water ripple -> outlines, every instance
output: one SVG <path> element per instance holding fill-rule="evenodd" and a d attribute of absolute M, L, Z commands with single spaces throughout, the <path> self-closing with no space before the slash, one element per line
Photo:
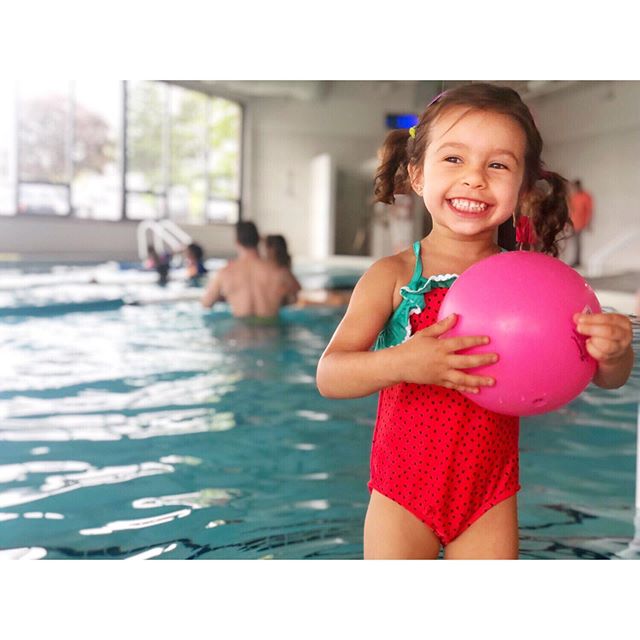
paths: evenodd
<path fill-rule="evenodd" d="M 173 466 L 156 462 L 144 462 L 140 464 L 96 468 L 88 464 L 81 473 L 71 473 L 48 476 L 40 487 L 18 487 L 0 492 L 0 508 L 11 507 L 39 500 L 79 489 L 95 486 L 121 483 L 151 475 L 170 473 L 174 471 Z M 31 471 L 28 473 L 39 473 L 42 471 Z"/>
<path fill-rule="evenodd" d="M 165 524 L 171 522 L 176 519 L 186 517 L 191 513 L 191 509 L 182 509 L 176 511 L 167 513 L 160 515 L 143 518 L 110 522 L 100 527 L 88 529 L 82 529 L 78 532 L 82 535 L 104 535 L 113 533 L 117 531 L 123 531 L 140 529 Z"/>
<path fill-rule="evenodd" d="M 362 526 L 368 498 L 366 483 L 376 397 L 335 401 L 320 397 L 315 387 L 315 366 L 341 316 L 331 309 L 286 314 L 281 326 L 246 328 L 216 310 L 204 314 L 195 303 L 180 304 L 131 307 L 53 317 L 4 318 L 0 323 L 3 357 L 0 361 L 0 507 L 0 558 L 160 558 L 357 558 L 362 556 Z M 638 558 L 639 538 L 634 531 L 634 489 L 637 409 L 640 396 L 640 368 L 637 363 L 627 386 L 610 392 L 590 385 L 578 399 L 558 412 L 522 421 L 520 517 L 522 558 Z M 633 345 L 640 350 L 637 326 Z"/>

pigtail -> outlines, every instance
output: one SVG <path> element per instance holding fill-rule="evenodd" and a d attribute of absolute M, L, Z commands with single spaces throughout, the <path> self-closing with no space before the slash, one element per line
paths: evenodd
<path fill-rule="evenodd" d="M 410 181 L 408 171 L 408 144 L 414 143 L 407 129 L 395 129 L 388 134 L 379 152 L 380 163 L 374 178 L 374 202 L 382 202 L 388 204 L 394 204 L 394 194 L 405 194 L 410 192 Z"/>
<path fill-rule="evenodd" d="M 558 244 L 564 237 L 559 235 L 567 226 L 569 220 L 567 180 L 557 173 L 541 169 L 540 174 L 540 179 L 525 198 L 521 206 L 521 213 L 529 217 L 532 222 L 536 238 L 536 250 L 557 257 L 559 252 Z"/>

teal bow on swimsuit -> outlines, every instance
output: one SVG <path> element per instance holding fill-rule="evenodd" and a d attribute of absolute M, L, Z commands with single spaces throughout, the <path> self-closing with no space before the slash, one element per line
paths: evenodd
<path fill-rule="evenodd" d="M 459 274 L 436 274 L 426 279 L 422 277 L 422 262 L 420 254 L 421 248 L 420 240 L 413 244 L 414 253 L 416 257 L 416 263 L 413 275 L 409 283 L 400 289 L 401 301 L 378 336 L 373 349 L 377 350 L 401 344 L 411 336 L 410 315 L 422 312 L 425 307 L 425 294 L 434 289 L 441 288 L 450 288 L 457 278 Z M 501 248 L 502 253 L 507 249 Z"/>
<path fill-rule="evenodd" d="M 416 263 L 413 275 L 409 283 L 400 289 L 401 301 L 378 336 L 374 347 L 374 351 L 400 344 L 411 336 L 410 314 L 419 313 L 425 308 L 425 294 L 436 288 L 449 288 L 457 278 L 458 274 L 437 274 L 426 279 L 422 277 L 422 261 L 420 255 L 421 244 L 418 240 L 412 245 L 416 259 Z"/>

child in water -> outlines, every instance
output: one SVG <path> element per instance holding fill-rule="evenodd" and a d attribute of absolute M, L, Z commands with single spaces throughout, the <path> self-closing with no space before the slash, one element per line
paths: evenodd
<path fill-rule="evenodd" d="M 201 246 L 196 243 L 190 243 L 185 250 L 185 260 L 187 281 L 189 285 L 198 286 L 207 273 L 207 269 L 204 265 L 204 252 Z"/>
<path fill-rule="evenodd" d="M 457 322 L 454 314 L 436 323 L 440 303 L 456 277 L 477 261 L 502 251 L 496 243 L 498 225 L 510 219 L 518 226 L 518 217 L 526 213 L 533 229 L 528 238 L 538 251 L 557 256 L 556 238 L 568 221 L 566 179 L 545 169 L 541 159 L 542 141 L 531 114 L 514 89 L 475 82 L 446 91 L 430 103 L 415 128 L 391 131 L 385 140 L 375 181 L 375 201 L 393 203 L 395 194 L 415 192 L 422 198 L 433 220 L 432 232 L 411 248 L 375 262 L 357 283 L 345 315 L 318 363 L 317 384 L 323 397 L 354 398 L 380 392 L 371 452 L 369 489 L 371 494 L 364 527 L 364 558 L 435 559 L 444 546 L 444 558 L 518 558 L 519 544 L 516 496 L 519 489 L 518 460 L 519 419 L 481 408 L 458 392 L 478 393 L 480 388 L 494 384 L 494 378 L 472 374 L 468 369 L 496 362 L 500 354 L 462 355 L 459 351 L 489 342 L 488 336 L 441 337 Z M 633 364 L 631 323 L 626 316 L 613 313 L 576 314 L 577 330 L 588 337 L 587 348 L 599 365 L 593 383 L 605 388 L 617 388 L 627 381 Z"/>
<path fill-rule="evenodd" d="M 167 285 L 171 260 L 171 254 L 165 253 L 160 256 L 152 245 L 147 246 L 147 257 L 144 264 L 145 268 L 150 269 L 154 269 L 158 274 L 158 284 L 163 287 Z"/>

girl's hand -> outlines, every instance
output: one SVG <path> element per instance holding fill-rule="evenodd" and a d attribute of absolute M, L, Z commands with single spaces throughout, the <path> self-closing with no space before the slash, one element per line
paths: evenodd
<path fill-rule="evenodd" d="M 632 326 L 629 318 L 623 315 L 614 313 L 583 314 L 577 313 L 573 318 L 577 325 L 577 332 L 590 337 L 586 341 L 587 352 L 600 364 L 610 365 L 627 356 L 632 340 Z"/>
<path fill-rule="evenodd" d="M 403 351 L 403 380 L 410 383 L 427 384 L 434 384 L 464 392 L 479 393 L 479 386 L 491 386 L 495 382 L 493 378 L 465 373 L 461 370 L 495 363 L 499 359 L 496 353 L 486 353 L 474 355 L 460 355 L 457 351 L 480 345 L 488 344 L 489 340 L 488 336 L 465 336 L 445 338 L 440 337 L 455 325 L 458 316 L 452 315 L 418 332 L 396 348 Z"/>

